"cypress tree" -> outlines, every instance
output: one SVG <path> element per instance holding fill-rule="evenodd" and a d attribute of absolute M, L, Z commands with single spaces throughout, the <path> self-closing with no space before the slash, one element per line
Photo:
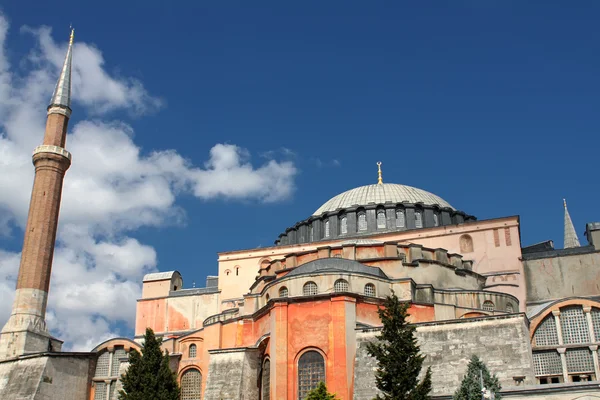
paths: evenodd
<path fill-rule="evenodd" d="M 483 385 L 488 391 L 488 393 L 492 393 L 495 400 L 500 400 L 501 398 L 500 392 L 501 386 L 498 379 L 495 375 L 491 375 L 487 367 L 476 355 L 472 355 L 465 375 L 462 380 L 461 385 L 454 394 L 453 399 L 456 400 L 482 400 L 482 377 L 483 379 Z M 491 394 L 490 396 L 485 398 L 492 398 Z"/>
<path fill-rule="evenodd" d="M 162 338 L 156 338 L 152 329 L 147 328 L 144 337 L 144 342 L 141 355 L 134 349 L 129 354 L 129 367 L 126 373 L 121 378 L 123 389 L 119 393 L 119 400 L 179 400 L 180 391 L 175 373 L 172 372 L 169 366 L 169 357 L 168 352 L 163 353 L 160 348 L 162 342 Z"/>
<path fill-rule="evenodd" d="M 306 398 L 306 400 L 338 400 L 336 396 L 328 392 L 325 383 L 321 381 L 315 389 L 311 390 L 308 394 Z"/>
<path fill-rule="evenodd" d="M 416 328 L 407 322 L 409 304 L 401 302 L 393 291 L 391 295 L 386 298 L 383 308 L 379 308 L 378 313 L 383 325 L 381 332 L 375 341 L 367 345 L 367 352 L 378 360 L 378 368 L 376 372 L 376 386 L 382 392 L 375 399 L 380 400 L 414 400 L 429 399 L 429 394 L 431 390 L 431 370 L 428 368 L 422 381 L 418 381 L 424 359 L 414 335 Z"/>

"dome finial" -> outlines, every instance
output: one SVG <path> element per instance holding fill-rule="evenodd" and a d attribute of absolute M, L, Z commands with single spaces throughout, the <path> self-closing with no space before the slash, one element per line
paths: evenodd
<path fill-rule="evenodd" d="M 381 162 L 377 162 L 378 170 L 378 184 L 383 184 L 382 177 L 382 172 L 381 167 L 382 163 Z"/>

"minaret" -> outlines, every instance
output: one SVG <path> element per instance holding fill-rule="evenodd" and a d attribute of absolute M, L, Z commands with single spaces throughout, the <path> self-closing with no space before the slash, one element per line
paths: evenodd
<path fill-rule="evenodd" d="M 61 342 L 49 335 L 46 325 L 45 318 L 48 294 L 64 176 L 71 163 L 71 155 L 65 148 L 67 127 L 71 112 L 70 106 L 72 49 L 75 30 L 72 30 L 65 60 L 47 112 L 47 120 L 43 144 L 34 149 L 32 159 L 35 169 L 35 173 L 16 289 L 15 299 L 10 317 L 0 334 L 0 359 L 9 358 L 31 353 L 60 350 Z"/>
<path fill-rule="evenodd" d="M 564 248 L 580 247 L 580 243 L 575 230 L 574 226 L 567 208 L 566 200 L 563 198 L 564 214 Z"/>

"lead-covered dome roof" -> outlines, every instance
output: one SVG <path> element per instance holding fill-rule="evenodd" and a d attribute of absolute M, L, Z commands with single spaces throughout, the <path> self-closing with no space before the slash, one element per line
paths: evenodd
<path fill-rule="evenodd" d="M 450 204 L 440 197 L 436 195 L 421 189 L 405 185 L 388 183 L 382 183 L 363 186 L 352 189 L 337 195 L 327 201 L 312 214 L 316 216 L 324 213 L 358 206 L 365 206 L 371 204 L 400 203 L 422 203 L 425 205 L 437 205 L 441 208 L 449 208 L 454 209 Z"/>

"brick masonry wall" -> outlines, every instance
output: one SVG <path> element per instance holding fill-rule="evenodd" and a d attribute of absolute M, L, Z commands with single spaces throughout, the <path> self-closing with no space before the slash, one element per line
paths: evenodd
<path fill-rule="evenodd" d="M 525 376 L 525 384 L 533 384 L 534 380 L 529 331 L 523 315 L 501 318 L 464 320 L 448 323 L 426 324 L 417 327 L 417 336 L 422 352 L 426 357 L 423 368 L 432 367 L 433 395 L 451 395 L 459 385 L 466 371 L 469 360 L 472 354 L 479 356 L 486 364 L 491 372 L 497 375 L 503 387 L 514 386 L 513 376 Z M 371 400 L 376 394 L 374 374 L 377 368 L 377 362 L 367 354 L 366 343 L 374 339 L 379 332 L 357 332 L 357 351 L 355 360 L 354 383 L 354 400 Z"/>

